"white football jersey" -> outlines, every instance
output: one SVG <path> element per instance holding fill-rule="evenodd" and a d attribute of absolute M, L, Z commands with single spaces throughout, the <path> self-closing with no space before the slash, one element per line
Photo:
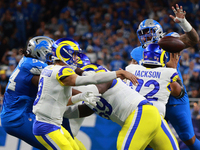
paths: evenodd
<path fill-rule="evenodd" d="M 135 86 L 129 81 L 126 83 L 142 95 L 148 100 L 152 102 L 154 106 L 156 106 L 158 109 L 161 115 L 165 116 L 165 106 L 168 101 L 169 96 L 171 91 L 170 88 L 170 83 L 171 83 L 177 80 L 178 76 L 177 70 L 172 68 L 161 67 L 155 68 L 147 68 L 141 65 L 139 65 L 131 64 L 126 67 L 126 71 L 128 71 L 132 73 L 139 78 L 138 80 L 139 84 L 136 86 Z"/>
<path fill-rule="evenodd" d="M 33 108 L 33 112 L 36 116 L 36 120 L 60 126 L 62 124 L 63 116 L 64 112 L 65 112 L 68 101 L 72 94 L 72 87 L 70 86 L 64 86 L 62 82 L 60 82 L 60 78 L 71 75 L 75 73 L 72 68 L 66 66 L 52 65 L 51 65 L 44 68 L 40 76 L 40 79 L 38 87 L 38 91 L 37 96 L 34 102 Z"/>
<path fill-rule="evenodd" d="M 112 120 L 112 121 L 117 123 L 121 126 L 123 126 L 124 123 L 128 116 L 136 109 L 138 105 L 141 101 L 146 100 L 143 96 L 128 86 L 120 79 L 114 79 L 115 85 L 107 90 L 106 92 L 101 95 L 102 99 L 98 102 L 97 103 L 96 107 L 91 106 L 93 105 L 87 105 L 91 108 L 100 116 L 104 118 Z"/>

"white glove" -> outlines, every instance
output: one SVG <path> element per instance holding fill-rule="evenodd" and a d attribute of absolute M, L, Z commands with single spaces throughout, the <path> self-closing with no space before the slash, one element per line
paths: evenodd
<path fill-rule="evenodd" d="M 95 71 L 84 71 L 82 74 L 82 76 L 89 76 L 95 74 Z"/>
<path fill-rule="evenodd" d="M 84 93 L 80 93 L 76 95 L 71 97 L 71 102 L 75 104 L 76 103 L 80 101 L 83 101 L 90 104 L 94 106 L 96 106 L 96 101 L 97 103 L 100 99 L 101 94 L 97 94 L 90 92 L 82 92 Z"/>

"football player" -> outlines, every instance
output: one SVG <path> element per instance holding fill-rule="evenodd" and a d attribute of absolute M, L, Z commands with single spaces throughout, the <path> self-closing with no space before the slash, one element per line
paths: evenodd
<path fill-rule="evenodd" d="M 110 119 L 120 125 L 122 128 L 118 136 L 117 143 L 117 149 L 144 149 L 149 143 L 155 150 L 158 149 L 166 150 L 175 149 L 179 149 L 177 141 L 167 124 L 161 117 L 157 109 L 144 97 L 140 94 L 128 86 L 119 78 L 107 83 L 101 84 L 83 86 L 79 86 L 77 90 L 84 91 L 92 91 L 95 93 L 101 93 L 102 95 L 100 100 L 96 106 L 92 105 L 86 103 L 87 107 L 76 110 L 74 107 L 74 113 L 70 114 L 69 113 L 64 116 L 68 118 L 73 117 L 82 117 L 82 111 L 86 111 L 89 107 L 95 111 L 98 115 L 106 119 Z M 107 72 L 108 70 L 99 65 L 95 64 L 90 64 L 81 68 L 85 71 L 95 71 L 97 74 L 101 72 Z M 176 71 L 174 68 L 174 74 Z"/>
<path fill-rule="evenodd" d="M 185 95 L 185 90 L 183 85 L 179 77 L 178 76 L 177 70 L 173 68 L 167 68 L 166 65 L 167 61 L 167 57 L 166 52 L 162 49 L 160 48 L 158 44 L 150 44 L 144 49 L 143 56 L 142 65 L 131 64 L 126 67 L 126 70 L 132 73 L 138 77 L 138 82 L 140 83 L 136 86 L 135 86 L 129 81 L 127 81 L 127 84 L 142 95 L 148 100 L 152 102 L 154 106 L 156 106 L 158 109 L 162 117 L 165 117 L 166 107 L 165 105 L 167 104 L 170 94 L 177 98 L 181 98 Z M 176 83 L 180 83 L 181 89 L 176 89 Z M 175 58 L 174 59 L 172 55 L 171 58 L 176 60 L 175 64 L 179 63 L 177 58 L 176 58 L 177 55 L 173 55 L 175 56 Z M 172 93 L 171 91 L 172 88 Z"/>
<path fill-rule="evenodd" d="M 169 120 L 179 136 L 180 139 L 192 150 L 199 150 L 200 148 L 200 142 L 195 136 L 191 118 L 189 99 L 186 91 L 185 90 L 185 94 L 183 97 L 179 98 L 173 97 L 175 96 L 170 95 L 168 102 L 166 106 L 166 120 Z M 142 21 L 139 26 L 137 31 L 137 35 L 140 41 L 141 44 L 142 45 L 132 50 L 131 55 L 135 62 L 139 64 L 143 58 L 143 54 L 144 48 L 146 48 L 148 44 L 153 43 L 157 43 L 159 39 L 163 37 L 164 35 L 163 30 L 161 26 L 157 21 L 151 19 L 147 19 L 143 21 Z M 199 37 L 196 31 L 195 30 L 186 19 L 185 16 L 186 13 L 181 6 L 179 7 L 176 3 L 176 8 L 172 7 L 173 12 L 174 10 L 175 16 L 170 15 L 170 19 L 171 18 L 177 23 L 178 23 L 185 33 L 180 36 L 178 33 L 172 32 L 167 35 L 179 37 L 179 39 L 183 41 L 186 46 L 187 47 L 185 48 L 194 46 L 199 41 Z M 181 74 L 179 70 L 179 62 L 177 66 L 174 66 L 174 63 L 169 60 L 170 56 L 168 53 L 168 58 L 167 67 L 173 67 L 171 68 L 177 67 L 177 70 L 180 78 L 182 82 L 183 82 Z"/>
<path fill-rule="evenodd" d="M 32 105 L 37 93 L 37 88 L 40 74 L 42 69 L 47 66 L 47 63 L 51 63 L 50 57 L 52 53 L 51 47 L 53 43 L 53 40 L 45 36 L 38 36 L 29 40 L 27 47 L 27 49 L 23 51 L 24 56 L 22 58 L 10 77 L 6 89 L 3 100 L 3 106 L 1 114 L 1 122 L 2 126 L 7 133 L 18 138 L 39 149 L 45 149 L 42 144 L 40 144 L 34 136 L 32 132 L 32 127 L 35 116 L 32 112 Z"/>
<path fill-rule="evenodd" d="M 66 150 L 79 149 L 78 145 L 75 142 L 67 130 L 64 129 L 61 124 L 62 124 L 63 116 L 66 109 L 66 105 L 74 104 L 80 101 L 84 101 L 88 102 L 92 105 L 96 105 L 96 103 L 99 99 L 99 94 L 94 94 L 91 92 L 86 92 L 82 93 L 72 96 L 72 86 L 77 86 L 81 85 L 94 84 L 102 83 L 110 81 L 118 77 L 127 78 L 134 82 L 136 79 L 134 75 L 126 71 L 122 70 L 115 71 L 111 72 L 103 72 L 98 74 L 94 74 L 89 76 L 78 76 L 70 65 L 74 66 L 77 62 L 78 58 L 77 54 L 81 52 L 81 50 L 78 43 L 72 39 L 65 38 L 61 38 L 54 42 L 52 47 L 53 53 L 54 65 L 50 65 L 44 68 L 41 73 L 38 87 L 38 91 L 37 96 L 33 104 L 33 111 L 36 116 L 36 118 L 33 124 L 33 133 L 40 143 L 48 149 L 61 149 Z"/>

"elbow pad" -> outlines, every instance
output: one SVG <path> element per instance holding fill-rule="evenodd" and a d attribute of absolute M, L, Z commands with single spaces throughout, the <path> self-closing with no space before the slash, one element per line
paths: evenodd
<path fill-rule="evenodd" d="M 185 94 L 185 89 L 183 85 L 181 80 L 179 79 L 178 78 L 176 82 L 181 86 L 181 91 L 178 97 L 177 95 L 175 98 L 180 99 L 178 98 L 182 98 Z"/>
<path fill-rule="evenodd" d="M 86 76 L 79 76 L 76 78 L 75 85 L 77 86 L 81 85 L 94 84 L 104 83 L 112 80 L 116 78 L 117 78 L 116 72 L 114 71 L 110 72 L 101 72 L 93 74 Z"/>

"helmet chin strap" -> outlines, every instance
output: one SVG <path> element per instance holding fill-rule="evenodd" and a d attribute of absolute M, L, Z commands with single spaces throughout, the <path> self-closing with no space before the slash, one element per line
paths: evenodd
<path fill-rule="evenodd" d="M 146 48 L 148 45 L 147 44 L 143 44 L 142 48 Z"/>
<path fill-rule="evenodd" d="M 145 45 L 144 43 L 142 47 L 145 48 L 149 45 L 149 44 L 158 42 L 160 39 L 161 38 L 163 38 L 166 34 L 167 33 L 162 33 L 159 38 L 157 41 L 157 39 L 153 39 L 153 41 L 151 42 L 146 42 Z"/>
<path fill-rule="evenodd" d="M 150 44 L 155 42 L 153 42 L 152 40 L 152 42 L 148 42 L 142 45 L 144 46 L 141 47 L 145 48 Z"/>
<path fill-rule="evenodd" d="M 74 64 L 74 63 L 70 65 L 71 64 L 67 64 L 67 61 L 66 63 L 62 57 L 59 58 L 65 63 L 65 64 L 69 66 L 75 70 L 77 67 L 78 66 Z"/>
<path fill-rule="evenodd" d="M 31 54 L 31 50 L 26 50 L 26 52 L 29 56 Z"/>
<path fill-rule="evenodd" d="M 160 36 L 160 38 L 162 38 L 166 35 L 166 31 L 164 34 L 163 32 Z"/>

